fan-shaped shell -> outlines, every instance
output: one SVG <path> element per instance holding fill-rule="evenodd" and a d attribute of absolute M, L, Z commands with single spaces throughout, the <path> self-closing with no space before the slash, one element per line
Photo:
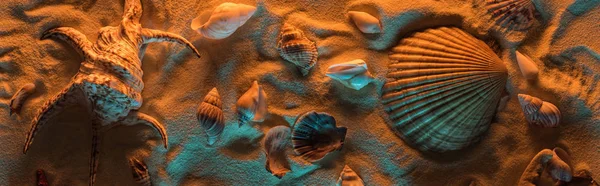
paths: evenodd
<path fill-rule="evenodd" d="M 485 43 L 457 28 L 451 28 L 441 27 L 420 32 L 402 40 L 398 46 L 393 49 L 390 55 L 391 62 L 387 76 L 388 82 L 384 85 L 382 99 L 391 121 L 390 125 L 402 139 L 420 150 L 427 151 L 441 152 L 461 149 L 477 142 L 484 132 L 488 129 L 502 95 L 507 78 L 507 71 L 502 61 Z"/>
<path fill-rule="evenodd" d="M 213 88 L 205 97 L 203 101 L 200 105 L 197 110 L 197 118 L 201 127 L 204 129 L 207 135 L 208 143 L 210 145 L 214 144 L 218 139 L 224 128 L 224 118 L 222 108 L 222 104 L 219 93 L 216 88 Z"/>
<path fill-rule="evenodd" d="M 232 3 L 227 2 L 219 5 L 212 13 L 208 21 L 204 24 L 200 25 L 200 16 L 194 19 L 191 24 L 191 28 L 201 33 L 204 37 L 212 39 L 222 39 L 227 37 L 231 35 L 249 19 L 256 12 L 256 7 L 248 5 Z"/>
<path fill-rule="evenodd" d="M 257 122 L 263 122 L 268 113 L 267 95 L 257 81 L 254 81 L 250 89 L 245 92 L 238 100 L 236 105 L 237 107 L 238 119 L 240 127 L 250 121 Z"/>
<path fill-rule="evenodd" d="M 38 169 L 36 172 L 37 182 L 37 186 L 49 186 L 49 184 L 45 175 L 44 171 L 42 169 Z"/>
<path fill-rule="evenodd" d="M 364 186 L 364 184 L 363 180 L 359 177 L 357 173 L 351 169 L 348 165 L 345 165 L 345 166 L 341 173 L 336 185 L 339 186 Z"/>
<path fill-rule="evenodd" d="M 516 51 L 516 57 L 520 70 L 522 74 L 526 79 L 531 79 L 529 80 L 536 79 L 538 75 L 538 69 L 536 64 L 528 57 L 524 55 L 518 51 Z"/>
<path fill-rule="evenodd" d="M 519 101 L 524 114 L 529 124 L 544 127 L 556 127 L 560 124 L 561 113 L 559 109 L 553 104 L 542 100 L 536 97 L 524 94 L 518 94 Z"/>
<path fill-rule="evenodd" d="M 151 186 L 151 182 L 147 167 L 145 163 L 136 158 L 130 158 L 129 160 L 129 164 L 132 171 L 132 175 L 134 179 L 135 182 L 142 186 Z"/>
<path fill-rule="evenodd" d="M 289 62 L 295 64 L 302 74 L 305 77 L 317 62 L 318 54 L 316 43 L 310 40 L 306 37 L 302 31 L 293 26 L 289 24 L 284 24 L 279 35 L 278 40 L 277 48 L 281 56 L 282 57 Z"/>
<path fill-rule="evenodd" d="M 287 159 L 286 148 L 288 147 L 290 138 L 291 131 L 289 127 L 283 126 L 277 126 L 270 129 L 265 138 L 264 145 L 266 155 L 267 159 L 265 167 L 267 171 L 268 171 L 278 178 L 282 178 L 285 174 L 291 170 L 290 165 Z"/>
<path fill-rule="evenodd" d="M 372 81 L 373 77 L 368 71 L 367 65 L 365 61 L 360 59 L 352 61 L 333 65 L 329 67 L 326 73 L 327 76 L 338 81 L 347 87 L 355 90 L 359 90 L 361 89 Z"/>
<path fill-rule="evenodd" d="M 381 33 L 382 29 L 379 19 L 365 12 L 355 11 L 350 11 L 349 10 L 348 15 L 359 29 L 361 32 L 369 34 L 374 33 Z"/>
<path fill-rule="evenodd" d="M 562 149 L 558 147 L 557 147 L 553 149 L 553 155 L 551 160 L 549 161 L 546 169 L 548 172 L 554 179 L 567 182 L 571 181 L 573 174 L 572 170 L 568 162 L 570 162 L 570 157 L 567 152 Z"/>
<path fill-rule="evenodd" d="M 491 16 L 492 21 L 497 25 L 501 27 L 507 28 L 509 30 L 525 30 L 531 27 L 534 17 L 535 7 L 531 0 L 486 0 L 486 7 L 488 12 Z"/>
<path fill-rule="evenodd" d="M 341 149 L 344 143 L 347 127 L 336 127 L 336 122 L 333 116 L 326 113 L 311 111 L 299 117 L 295 122 L 292 133 L 292 139 L 294 151 L 296 154 L 301 156 L 308 161 L 316 161 L 321 159 L 330 152 Z"/>
<path fill-rule="evenodd" d="M 31 83 L 27 83 L 16 93 L 13 96 L 10 101 L 9 107 L 10 105 L 9 115 L 13 115 L 15 113 L 19 112 L 26 99 L 32 94 L 35 92 L 35 88 L 36 88 L 35 84 Z"/>

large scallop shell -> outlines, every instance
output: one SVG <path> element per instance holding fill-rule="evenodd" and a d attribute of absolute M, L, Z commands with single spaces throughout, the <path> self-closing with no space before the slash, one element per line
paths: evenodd
<path fill-rule="evenodd" d="M 287 159 L 286 149 L 289 144 L 290 135 L 291 131 L 289 127 L 283 126 L 277 126 L 270 129 L 266 135 L 264 145 L 267 160 L 265 167 L 267 171 L 268 171 L 278 178 L 282 178 L 285 174 L 291 170 L 290 165 Z"/>
<path fill-rule="evenodd" d="M 239 125 L 240 127 L 250 121 L 257 122 L 263 122 L 268 113 L 267 95 L 257 81 L 254 81 L 250 89 L 245 92 L 238 100 L 236 106 L 237 108 Z"/>
<path fill-rule="evenodd" d="M 278 41 L 277 48 L 281 56 L 286 60 L 296 65 L 298 69 L 299 69 L 303 76 L 306 76 L 314 65 L 317 63 L 318 53 L 317 48 L 315 43 L 307 38 L 302 31 L 293 26 L 289 24 L 284 24 L 279 35 Z"/>
<path fill-rule="evenodd" d="M 345 165 L 345 166 L 340 174 L 340 176 L 338 179 L 336 186 L 364 186 L 364 184 L 363 180 L 359 177 L 357 173 L 351 169 L 348 165 Z"/>
<path fill-rule="evenodd" d="M 559 109 L 553 104 L 542 100 L 536 97 L 524 94 L 518 94 L 518 98 L 522 108 L 523 112 L 526 117 L 527 121 L 532 125 L 544 127 L 556 127 L 560 124 L 561 113 Z"/>
<path fill-rule="evenodd" d="M 227 37 L 231 35 L 249 19 L 256 12 L 256 7 L 248 5 L 232 3 L 227 2 L 219 5 L 212 13 L 208 21 L 204 24 L 200 25 L 200 16 L 194 19 L 191 24 L 191 28 L 201 33 L 204 37 L 212 39 L 222 39 Z"/>
<path fill-rule="evenodd" d="M 496 25 L 506 28 L 509 30 L 525 30 L 531 27 L 534 17 L 535 7 L 531 0 L 486 0 L 486 5 L 488 12 L 491 16 L 492 21 L 494 21 Z"/>
<path fill-rule="evenodd" d="M 502 95 L 507 79 L 507 71 L 501 59 L 483 42 L 457 28 L 451 28 L 441 27 L 420 32 L 402 40 L 392 51 L 390 55 L 391 62 L 387 76 L 388 82 L 384 85 L 382 99 L 391 122 L 391 126 L 401 138 L 418 149 L 425 151 L 441 152 L 462 149 L 478 141 L 488 129 Z"/>
<path fill-rule="evenodd" d="M 200 105 L 197 110 L 197 118 L 199 122 L 201 127 L 205 130 L 207 135 L 208 143 L 210 145 L 214 144 L 218 139 L 224 128 L 224 118 L 222 108 L 222 104 L 219 93 L 216 88 L 213 88 L 205 97 L 203 101 Z"/>
<path fill-rule="evenodd" d="M 152 185 L 146 164 L 136 158 L 130 158 L 129 160 L 129 164 L 132 172 L 132 176 L 133 176 L 135 182 L 142 186 L 150 186 Z"/>
<path fill-rule="evenodd" d="M 293 147 L 296 154 L 301 156 L 305 159 L 313 162 L 321 159 L 330 152 L 341 149 L 344 143 L 346 132 L 347 131 L 346 127 L 336 127 L 336 121 L 331 115 L 321 112 L 310 111 L 297 119 L 293 127 L 292 136 Z"/>

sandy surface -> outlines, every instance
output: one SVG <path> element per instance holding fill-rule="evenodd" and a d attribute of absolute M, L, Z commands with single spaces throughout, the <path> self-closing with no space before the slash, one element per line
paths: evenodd
<path fill-rule="evenodd" d="M 232 36 L 218 41 L 204 39 L 188 27 L 192 19 L 200 14 L 207 19 L 212 9 L 225 1 L 143 0 L 142 26 L 178 33 L 194 43 L 204 57 L 199 59 L 182 46 L 166 43 L 150 44 L 143 60 L 145 89 L 143 111 L 163 122 L 169 133 L 169 149 L 165 150 L 160 144 L 160 138 L 151 128 L 143 126 L 119 127 L 104 133 L 97 185 L 128 185 L 134 183 L 127 162 L 127 156 L 137 156 L 147 161 L 154 185 L 333 185 L 346 163 L 369 185 L 467 185 L 472 181 L 482 185 L 514 185 L 533 156 L 544 148 L 563 147 L 571 153 L 576 170 L 590 169 L 596 179 L 600 178 L 600 25 L 600 0 L 533 0 L 540 15 L 529 33 L 495 31 L 486 19 L 483 8 L 462 0 L 379 1 L 369 0 L 319 2 L 315 1 L 262 0 L 258 2 L 243 0 L 232 1 L 259 7 L 254 16 Z M 88 181 L 88 167 L 91 133 L 89 117 L 76 105 L 51 121 L 37 136 L 27 155 L 21 153 L 31 118 L 43 103 L 64 88 L 78 69 L 82 59 L 71 46 L 55 39 L 38 40 L 43 32 L 56 26 L 71 26 L 84 33 L 93 43 L 100 27 L 117 25 L 121 19 L 123 0 L 77 2 L 72 0 L 24 1 L 4 0 L 0 5 L 0 185 L 32 185 L 35 181 L 35 169 L 45 169 L 51 185 L 86 185 Z M 440 154 L 427 154 L 417 151 L 406 144 L 389 129 L 379 98 L 387 69 L 387 51 L 408 34 L 427 28 L 447 25 L 460 27 L 479 37 L 490 33 L 504 49 L 501 56 L 509 70 L 508 89 L 511 95 L 507 108 L 500 112 L 482 141 L 462 151 Z M 343 150 L 329 155 L 325 160 L 311 164 L 291 155 L 292 171 L 281 180 L 269 174 L 264 168 L 265 158 L 261 142 L 269 128 L 279 125 L 290 125 L 299 114 L 312 110 L 331 113 L 340 125 L 349 127 Z M 301 29 L 318 45 L 319 61 L 308 76 L 302 77 L 292 64 L 284 61 L 276 51 L 276 37 L 284 21 Z M 209 147 L 195 117 L 196 107 L 212 87 L 217 87 L 222 97 L 226 121 L 225 131 L 214 147 Z M 238 128 L 235 113 L 235 101 L 257 79 L 267 92 L 270 115 L 265 122 Z M 562 112 L 564 118 L 560 127 L 551 129 L 532 128 L 527 125 L 516 97 L 517 93 L 527 93 L 556 104 Z M 377 81 L 358 91 L 351 90 L 325 76 L 327 66 L 360 58 L 365 60 Z M 345 13 L 350 10 L 369 11 L 381 19 L 385 32 L 380 35 L 365 36 L 346 18 Z M 39 90 L 25 104 L 20 116 L 8 117 L 9 98 L 23 85 L 35 81 Z M 516 49 L 531 57 L 540 69 L 539 81 L 528 82 L 521 75 L 514 54 Z"/>

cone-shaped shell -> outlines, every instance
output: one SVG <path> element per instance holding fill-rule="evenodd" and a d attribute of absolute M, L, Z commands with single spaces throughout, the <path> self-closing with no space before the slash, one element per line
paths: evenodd
<path fill-rule="evenodd" d="M 19 112 L 26 99 L 32 94 L 35 92 L 35 88 L 36 88 L 35 84 L 31 83 L 27 83 L 11 98 L 9 106 L 10 106 L 9 115 L 13 115 L 15 113 Z"/>
<path fill-rule="evenodd" d="M 502 61 L 485 43 L 457 28 L 451 28 L 441 27 L 420 32 L 402 40 L 398 46 L 392 49 L 390 56 L 391 62 L 389 66 L 388 80 L 383 89 L 382 101 L 389 116 L 392 129 L 405 141 L 423 151 L 441 152 L 462 149 L 478 141 L 487 130 L 495 113 L 507 80 L 507 71 Z"/>
<path fill-rule="evenodd" d="M 359 177 L 357 173 L 352 170 L 348 165 L 345 165 L 345 166 L 341 173 L 336 185 L 339 186 L 364 186 L 364 184 L 363 180 Z"/>
<path fill-rule="evenodd" d="M 313 162 L 321 159 L 330 152 L 341 149 L 344 143 L 347 127 L 336 127 L 336 121 L 332 116 L 326 113 L 311 111 L 299 117 L 296 121 L 293 127 L 292 136 L 293 147 L 296 154 L 301 156 L 306 160 Z"/>
<path fill-rule="evenodd" d="M 132 172 L 132 176 L 133 176 L 135 182 L 142 186 L 151 186 L 151 182 L 147 167 L 144 163 L 136 158 L 130 158 L 129 160 L 129 164 Z"/>
<path fill-rule="evenodd" d="M 267 171 L 268 171 L 278 178 L 282 178 L 285 174 L 291 170 L 290 165 L 287 159 L 286 148 L 288 147 L 290 138 L 291 131 L 289 127 L 283 126 L 277 126 L 270 129 L 267 134 L 265 138 L 264 145 L 267 161 L 265 167 Z"/>
<path fill-rule="evenodd" d="M 536 64 L 528 57 L 524 55 L 518 51 L 516 51 L 516 57 L 520 70 L 522 74 L 526 79 L 531 79 L 529 80 L 536 79 L 538 75 L 538 69 Z"/>
<path fill-rule="evenodd" d="M 329 67 L 326 73 L 327 76 L 338 81 L 347 87 L 355 90 L 359 90 L 368 84 L 373 81 L 373 76 L 369 73 L 366 62 L 360 59 L 358 59 L 349 62 L 338 64 L 333 65 Z"/>
<path fill-rule="evenodd" d="M 250 121 L 257 122 L 263 122 L 268 113 L 267 95 L 257 81 L 254 81 L 250 89 L 245 92 L 238 100 L 236 105 L 237 109 L 239 125 L 240 127 Z"/>
<path fill-rule="evenodd" d="M 200 24 L 200 16 L 194 19 L 191 24 L 191 28 L 201 33 L 204 37 L 212 39 L 222 39 L 227 37 L 231 35 L 249 19 L 256 12 L 256 7 L 248 5 L 231 3 L 226 2 L 220 5 L 213 11 L 208 21 L 204 24 Z"/>
<path fill-rule="evenodd" d="M 348 15 L 350 18 L 359 29 L 361 32 L 369 34 L 374 33 L 381 33 L 382 29 L 379 19 L 365 12 L 355 11 L 350 11 L 349 10 Z"/>
<path fill-rule="evenodd" d="M 558 127 L 560 122 L 561 114 L 560 110 L 553 104 L 548 102 L 543 101 L 539 98 L 524 94 L 518 94 L 518 98 L 522 109 L 525 116 L 529 124 L 544 127 Z"/>
<path fill-rule="evenodd" d="M 277 48 L 280 54 L 280 56 L 289 62 L 295 64 L 302 74 L 305 77 L 317 62 L 318 54 L 317 48 L 315 43 L 307 38 L 302 31 L 293 26 L 289 24 L 284 24 L 279 35 L 278 40 Z"/>
<path fill-rule="evenodd" d="M 42 169 L 38 169 L 36 172 L 37 182 L 37 186 L 49 186 L 49 184 L 45 175 L 44 171 Z"/>
<path fill-rule="evenodd" d="M 535 7 L 531 0 L 486 0 L 486 7 L 491 17 L 491 20 L 498 26 L 505 28 L 509 30 L 525 30 L 531 27 L 534 17 Z"/>
<path fill-rule="evenodd" d="M 224 128 L 224 117 L 222 109 L 222 104 L 219 93 L 216 88 L 213 88 L 205 97 L 203 101 L 200 105 L 197 110 L 197 118 L 201 127 L 205 131 L 207 135 L 208 143 L 210 145 L 214 144 L 218 139 Z"/>
<path fill-rule="evenodd" d="M 571 181 L 573 174 L 572 170 L 568 162 L 570 162 L 570 157 L 567 152 L 560 148 L 557 147 L 553 149 L 553 154 L 552 158 L 548 162 L 546 170 L 548 171 L 548 172 L 554 179 L 567 182 Z"/>

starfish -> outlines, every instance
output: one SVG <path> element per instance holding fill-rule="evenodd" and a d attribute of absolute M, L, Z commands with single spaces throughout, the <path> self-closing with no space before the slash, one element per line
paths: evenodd
<path fill-rule="evenodd" d="M 148 43 L 157 42 L 175 42 L 186 46 L 190 49 L 199 57 L 199 53 L 191 43 L 181 36 L 176 34 L 152 29 L 142 28 L 140 21 L 142 13 L 142 6 L 140 0 L 126 0 L 123 17 L 119 26 L 108 26 L 100 29 L 98 38 L 95 43 L 91 43 L 84 34 L 70 27 L 60 27 L 48 30 L 43 35 L 41 39 L 55 37 L 70 43 L 84 58 L 79 70 L 65 89 L 44 104 L 32 121 L 31 127 L 28 133 L 23 153 L 27 152 L 36 134 L 42 126 L 47 124 L 50 119 L 62 111 L 65 107 L 75 103 L 85 106 L 92 119 L 92 144 L 89 173 L 89 185 L 94 185 L 99 157 L 100 130 L 104 131 L 115 126 L 123 125 L 146 124 L 159 132 L 165 149 L 167 148 L 167 134 L 165 128 L 157 120 L 150 116 L 137 111 L 142 106 L 142 98 L 141 93 L 143 89 L 141 59 Z"/>

